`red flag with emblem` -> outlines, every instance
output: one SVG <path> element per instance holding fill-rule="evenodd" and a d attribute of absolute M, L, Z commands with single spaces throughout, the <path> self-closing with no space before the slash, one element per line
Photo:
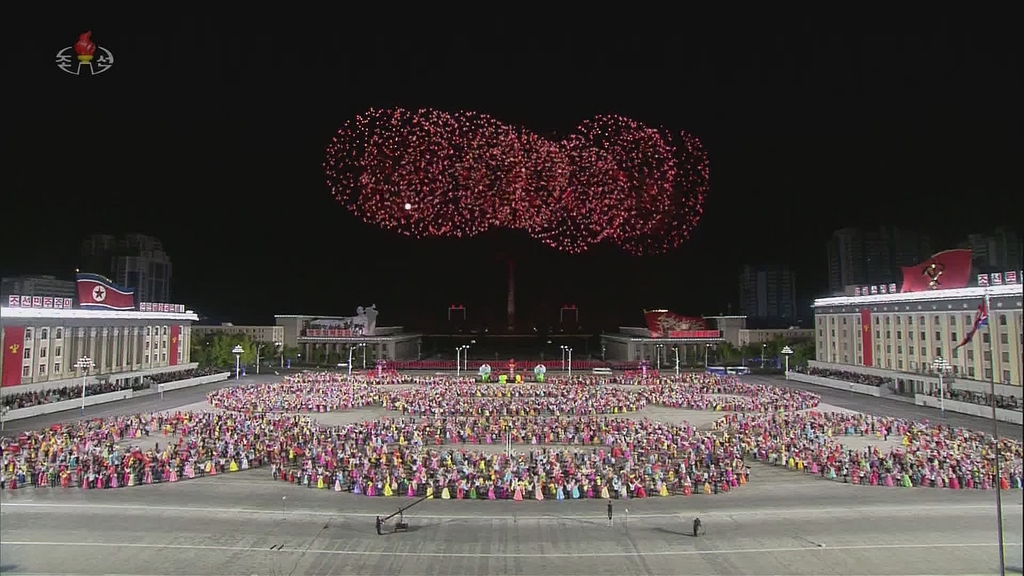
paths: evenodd
<path fill-rule="evenodd" d="M 871 331 L 871 311 L 865 308 L 861 310 L 862 352 L 863 366 L 873 366 L 873 361 L 872 336 Z"/>
<path fill-rule="evenodd" d="M 22 370 L 23 347 L 25 336 L 25 327 L 17 326 L 5 326 L 3 330 L 3 360 L 2 375 L 0 375 L 0 386 L 15 386 L 21 384 Z"/>
<path fill-rule="evenodd" d="M 915 292 L 939 289 L 956 288 L 966 288 L 970 280 L 972 253 L 970 249 L 955 249 L 937 253 L 924 262 L 915 266 L 903 267 L 903 284 L 900 292 Z"/>
<path fill-rule="evenodd" d="M 176 366 L 178 362 L 180 341 L 181 325 L 172 325 L 170 332 L 169 357 L 168 360 L 170 366 Z"/>

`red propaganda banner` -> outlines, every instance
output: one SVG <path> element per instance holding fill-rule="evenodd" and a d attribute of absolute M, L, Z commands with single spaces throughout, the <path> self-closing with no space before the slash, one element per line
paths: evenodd
<path fill-rule="evenodd" d="M 720 331 L 716 330 L 692 330 L 688 331 L 673 331 L 669 332 L 669 338 L 695 339 L 715 339 L 720 338 Z"/>
<path fill-rule="evenodd" d="M 25 337 L 25 327 L 13 326 L 3 327 L 4 340 L 2 376 L 0 376 L 0 386 L 15 386 L 21 384 L 22 372 L 23 345 Z"/>
<path fill-rule="evenodd" d="M 861 310 L 862 351 L 863 363 L 864 366 L 873 366 L 873 361 L 872 334 L 871 329 L 871 311 L 865 308 Z"/>
<path fill-rule="evenodd" d="M 706 324 L 703 318 L 687 317 L 665 310 L 644 311 L 646 323 L 652 338 L 660 338 L 668 336 L 674 332 L 680 332 L 701 331 L 706 329 Z"/>
<path fill-rule="evenodd" d="M 77 274 L 77 290 L 80 307 L 86 309 L 131 310 L 135 310 L 134 291 L 114 285 L 111 280 L 96 274 Z"/>
<path fill-rule="evenodd" d="M 181 325 L 172 325 L 170 332 L 169 355 L 168 361 L 170 366 L 176 366 L 178 363 L 181 327 Z"/>
<path fill-rule="evenodd" d="M 915 266 L 902 268 L 903 276 L 903 284 L 900 292 L 916 292 L 941 289 L 962 288 L 967 287 L 970 280 L 971 270 L 972 252 L 968 249 L 957 249 L 939 252 L 924 262 Z"/>

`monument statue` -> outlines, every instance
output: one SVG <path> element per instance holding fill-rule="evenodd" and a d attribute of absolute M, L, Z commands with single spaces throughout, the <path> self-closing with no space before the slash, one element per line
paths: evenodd
<path fill-rule="evenodd" d="M 368 307 L 358 306 L 356 312 L 356 316 L 354 319 L 354 323 L 362 326 L 362 333 L 365 335 L 374 335 L 376 326 L 376 320 L 378 313 L 375 303 Z"/>

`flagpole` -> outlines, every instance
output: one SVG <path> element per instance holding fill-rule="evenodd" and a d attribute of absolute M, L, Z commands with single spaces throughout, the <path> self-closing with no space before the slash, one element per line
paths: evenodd
<path fill-rule="evenodd" d="M 1005 562 L 1002 505 L 1001 492 L 1000 451 L 1000 444 L 998 426 L 995 383 L 996 373 L 995 368 L 994 341 L 995 335 L 993 334 L 989 291 L 986 287 L 984 299 L 985 313 L 987 318 L 989 341 L 990 363 L 992 367 L 990 382 L 990 401 L 993 435 L 995 443 L 995 481 L 997 520 L 997 526 L 999 561 L 999 575 L 1005 576 Z"/>

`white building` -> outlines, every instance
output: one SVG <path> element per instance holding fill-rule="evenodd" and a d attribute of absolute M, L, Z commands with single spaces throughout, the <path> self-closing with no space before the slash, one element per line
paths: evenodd
<path fill-rule="evenodd" d="M 252 341 L 272 345 L 285 342 L 284 326 L 275 325 L 266 326 L 254 325 L 235 325 L 231 323 L 224 323 L 220 325 L 196 325 L 192 326 L 192 333 L 197 337 L 201 337 L 206 335 L 220 332 L 228 334 L 238 334 L 246 336 Z"/>
<path fill-rule="evenodd" d="M 89 357 L 96 365 L 88 373 L 90 379 L 96 381 L 130 382 L 152 374 L 178 371 L 197 367 L 190 360 L 191 325 L 198 317 L 192 312 L 157 312 L 27 308 L 1 306 L 0 312 L 0 371 L 3 394 L 81 384 L 82 371 L 76 369 L 75 364 L 82 357 Z"/>
<path fill-rule="evenodd" d="M 1015 284 L 988 287 L 974 287 L 916 292 L 821 298 L 814 302 L 816 357 L 818 366 L 873 374 L 911 382 L 916 389 L 900 391 L 926 393 L 936 379 L 932 367 L 936 358 L 945 358 L 960 387 L 987 392 L 989 382 L 1015 387 L 1019 397 L 1022 380 L 1022 285 Z M 957 348 L 973 325 L 978 308 L 987 292 L 990 301 L 989 322 L 966 346 Z"/>

